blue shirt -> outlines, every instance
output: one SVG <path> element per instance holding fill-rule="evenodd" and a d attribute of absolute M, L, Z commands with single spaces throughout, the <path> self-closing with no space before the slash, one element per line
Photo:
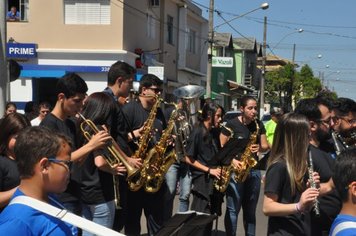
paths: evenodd
<path fill-rule="evenodd" d="M 349 215 L 339 214 L 335 219 L 331 226 L 330 235 L 333 235 L 335 229 L 338 225 L 340 227 L 342 223 L 349 223 L 349 225 L 344 227 L 341 227 L 341 230 L 337 230 L 339 231 L 334 235 L 337 236 L 355 236 L 356 234 L 356 217 Z"/>
<path fill-rule="evenodd" d="M 0 215 L 0 235 L 5 235 L 38 236 L 42 235 L 61 236 L 73 235 L 72 230 L 73 226 L 70 225 L 56 218 L 34 209 L 26 205 L 22 204 L 12 204 L 8 205 Z M 18 189 L 14 192 L 13 198 L 17 196 L 22 196 L 25 194 Z M 57 207 L 62 208 L 57 202 L 51 200 L 50 204 Z"/>
<path fill-rule="evenodd" d="M 10 19 L 16 20 L 20 20 L 20 13 L 17 11 L 14 15 L 12 11 L 10 11 L 7 13 L 7 17 L 8 21 Z"/>

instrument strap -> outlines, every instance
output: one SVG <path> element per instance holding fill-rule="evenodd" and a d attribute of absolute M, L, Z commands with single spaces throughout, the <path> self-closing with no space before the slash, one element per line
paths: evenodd
<path fill-rule="evenodd" d="M 124 234 L 121 234 L 115 231 L 98 224 L 86 219 L 76 215 L 70 212 L 65 209 L 61 209 L 44 202 L 38 200 L 31 197 L 25 196 L 18 196 L 11 200 L 9 205 L 14 204 L 21 204 L 26 205 L 36 210 L 40 211 L 44 213 L 52 216 L 70 224 L 96 235 L 109 236 L 124 236 Z"/>
<path fill-rule="evenodd" d="M 336 235 L 341 231 L 347 229 L 351 229 L 356 230 L 356 222 L 352 221 L 346 221 L 344 222 L 343 222 L 337 225 L 336 226 L 332 232 L 330 234 L 331 236 L 335 236 Z"/>

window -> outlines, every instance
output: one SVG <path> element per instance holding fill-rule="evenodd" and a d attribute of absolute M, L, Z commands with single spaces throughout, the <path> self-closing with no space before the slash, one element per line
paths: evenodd
<path fill-rule="evenodd" d="M 159 0 L 149 0 L 149 6 L 152 7 L 159 7 Z"/>
<path fill-rule="evenodd" d="M 196 53 L 196 31 L 195 31 L 191 29 L 189 29 L 188 32 L 187 49 L 186 47 L 187 51 L 188 51 L 192 53 Z"/>
<path fill-rule="evenodd" d="M 64 0 L 64 10 L 65 24 L 93 24 L 106 25 L 110 24 L 110 0 Z"/>
<path fill-rule="evenodd" d="M 173 45 L 173 17 L 168 15 L 167 16 L 167 43 Z"/>
<path fill-rule="evenodd" d="M 20 21 L 28 21 L 29 5 L 29 0 L 8 0 L 8 12 L 10 12 L 12 7 L 15 7 L 19 14 Z"/>
<path fill-rule="evenodd" d="M 152 15 L 147 15 L 147 23 L 146 36 L 152 39 L 155 39 L 156 29 L 156 21 L 153 17 Z"/>

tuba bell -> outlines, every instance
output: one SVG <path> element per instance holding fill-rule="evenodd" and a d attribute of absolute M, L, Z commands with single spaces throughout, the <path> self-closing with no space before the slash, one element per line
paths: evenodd
<path fill-rule="evenodd" d="M 174 130 L 174 133 L 177 137 L 176 145 L 175 148 L 178 160 L 181 160 L 185 155 L 185 150 L 186 142 L 192 130 L 193 125 L 197 122 L 198 108 L 199 97 L 205 93 L 205 89 L 203 87 L 196 85 L 188 85 L 177 88 L 172 92 L 176 97 L 180 99 L 182 106 L 179 108 L 177 108 L 178 115 L 178 119 L 176 119 Z"/>

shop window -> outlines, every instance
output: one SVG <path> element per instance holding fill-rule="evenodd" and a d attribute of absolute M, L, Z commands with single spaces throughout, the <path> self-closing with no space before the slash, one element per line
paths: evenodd
<path fill-rule="evenodd" d="M 64 0 L 64 16 L 65 24 L 73 24 L 96 25 L 107 25 L 111 23 L 110 16 L 111 12 L 110 5 L 110 0 Z"/>
<path fill-rule="evenodd" d="M 29 5 L 29 0 L 8 0 L 8 8 L 7 17 L 7 21 L 28 21 Z M 10 12 L 12 8 L 15 8 L 17 12 L 14 16 L 8 16 L 8 12 L 10 15 L 14 15 L 15 14 L 11 14 Z M 16 17 L 17 14 L 18 17 Z"/>

